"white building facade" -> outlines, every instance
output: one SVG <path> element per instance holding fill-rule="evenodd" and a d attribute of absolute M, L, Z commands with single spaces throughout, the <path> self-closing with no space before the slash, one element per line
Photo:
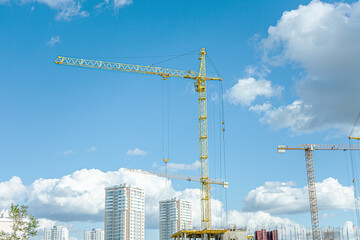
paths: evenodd
<path fill-rule="evenodd" d="M 181 230 L 186 229 L 192 229 L 193 225 L 192 224 L 192 203 L 188 201 L 174 198 L 167 200 L 159 202 L 159 230 L 160 240 L 170 240 L 171 235 Z"/>
<path fill-rule="evenodd" d="M 8 212 L 6 211 L 0 211 L 0 232 L 3 231 L 8 234 L 11 234 L 12 230 L 13 221 L 8 216 Z"/>
<path fill-rule="evenodd" d="M 105 239 L 108 240 L 145 240 L 145 194 L 144 190 L 136 187 L 130 186 L 126 184 L 105 188 L 105 193 Z"/>
<path fill-rule="evenodd" d="M 45 228 L 44 231 L 44 240 L 69 240 L 69 231 L 67 227 L 65 226 L 57 225 L 59 226 L 54 226 L 51 228 Z"/>
<path fill-rule="evenodd" d="M 104 240 L 104 230 L 100 229 L 93 229 L 88 231 L 89 230 L 84 231 L 84 240 Z"/>

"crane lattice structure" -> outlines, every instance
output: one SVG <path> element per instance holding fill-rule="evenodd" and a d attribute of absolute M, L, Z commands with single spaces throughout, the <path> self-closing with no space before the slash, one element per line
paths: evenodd
<path fill-rule="evenodd" d="M 313 240 L 321 240 L 319 224 L 318 207 L 317 202 L 315 180 L 314 167 L 313 160 L 313 156 L 312 152 L 315 150 L 340 150 L 344 151 L 351 150 L 360 150 L 360 145 L 356 144 L 357 145 L 340 145 L 318 144 L 303 144 L 296 146 L 290 146 L 279 145 L 277 148 L 279 153 L 285 153 L 286 150 L 304 150 L 305 152 L 306 167 L 307 173 L 307 177 L 309 197 L 310 210 L 311 216 L 312 232 L 312 236 Z"/>
<path fill-rule="evenodd" d="M 182 78 L 186 78 L 194 80 L 195 89 L 198 94 L 199 143 L 200 163 L 200 176 L 201 220 L 201 225 L 202 229 L 211 229 L 211 188 L 209 179 L 208 148 L 208 135 L 207 112 L 207 96 L 206 85 L 207 81 L 213 80 L 222 81 L 222 80 L 219 76 L 214 78 L 206 76 L 206 70 L 205 57 L 206 53 L 204 48 L 201 49 L 199 58 L 200 62 L 199 70 L 198 72 L 191 70 L 187 71 L 163 68 L 159 67 L 147 66 L 110 62 L 68 57 L 58 56 L 55 62 L 57 64 L 80 67 L 98 69 L 147 74 L 162 76 L 160 77 L 166 81 L 169 77 Z"/>
<path fill-rule="evenodd" d="M 196 176 L 192 176 L 175 173 L 170 173 L 158 171 L 147 170 L 137 169 L 128 168 L 124 169 L 126 171 L 144 174 L 162 177 L 167 178 L 169 178 L 183 180 L 198 182 L 201 182 L 201 178 Z M 222 180 L 216 179 L 217 180 L 209 178 L 208 181 L 211 184 L 220 185 L 224 187 L 222 188 L 228 188 L 228 182 Z"/>

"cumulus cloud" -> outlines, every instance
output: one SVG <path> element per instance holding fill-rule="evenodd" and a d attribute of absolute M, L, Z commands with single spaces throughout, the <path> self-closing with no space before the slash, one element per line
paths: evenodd
<path fill-rule="evenodd" d="M 51 38 L 47 43 L 48 46 L 53 47 L 56 43 L 60 43 L 60 36 L 52 36 Z"/>
<path fill-rule="evenodd" d="M 40 219 L 41 226 L 50 226 L 55 224 L 55 222 L 92 221 L 103 221 L 104 213 L 104 200 L 105 196 L 104 188 L 106 187 L 125 183 L 142 188 L 146 191 L 146 228 L 158 228 L 158 201 L 175 197 L 188 200 L 193 203 L 193 221 L 195 226 L 199 228 L 200 222 L 200 189 L 186 189 L 181 191 L 177 191 L 173 188 L 172 181 L 165 178 L 128 171 L 121 169 L 117 171 L 111 171 L 105 172 L 95 169 L 83 169 L 57 179 L 38 179 L 28 186 L 24 186 L 19 178 L 15 177 L 11 180 L 0 183 L 1 208 L 7 208 L 10 202 L 20 198 L 29 208 L 32 214 Z M 239 225 L 245 225 L 249 223 L 256 222 L 262 219 L 260 223 L 265 225 L 277 222 L 285 223 L 292 223 L 289 219 L 274 217 L 267 213 L 259 212 L 240 212 L 235 210 L 230 212 L 230 216 L 233 222 Z M 212 199 L 212 213 L 214 226 L 220 226 L 225 224 L 224 219 L 225 215 L 223 203 L 216 199 Z M 2 204 L 5 200 L 6 204 Z"/>
<path fill-rule="evenodd" d="M 296 85 L 297 100 L 289 104 L 264 111 L 263 121 L 268 123 L 276 128 L 290 128 L 295 132 L 301 132 L 323 130 L 330 128 L 336 128 L 348 133 L 360 109 L 356 103 L 360 101 L 360 95 L 358 94 L 360 69 L 357 65 L 360 61 L 360 13 L 360 1 L 350 4 L 342 2 L 332 3 L 325 3 L 318 0 L 314 0 L 307 5 L 300 5 L 297 9 L 284 12 L 276 25 L 268 28 L 268 37 L 261 41 L 261 48 L 264 53 L 264 61 L 272 66 L 289 64 L 303 70 Z"/>
<path fill-rule="evenodd" d="M 261 105 L 255 105 L 250 107 L 249 109 L 250 111 L 259 112 L 265 112 L 267 111 L 272 107 L 271 104 L 267 103 L 265 103 Z"/>
<path fill-rule="evenodd" d="M 262 96 L 268 98 L 280 94 L 283 88 L 281 87 L 273 87 L 270 81 L 262 79 L 257 80 L 252 77 L 248 77 L 250 78 L 239 79 L 237 83 L 231 88 L 227 91 L 226 95 L 229 101 L 233 104 L 240 104 L 244 106 L 250 106 L 254 100 L 258 97 Z"/>
<path fill-rule="evenodd" d="M 293 182 L 266 182 L 264 185 L 250 191 L 244 199 L 244 211 L 264 211 L 273 214 L 289 214 L 300 213 L 309 211 L 308 189 L 307 187 L 297 188 Z M 320 210 L 341 209 L 353 209 L 355 201 L 354 190 L 352 186 L 349 187 L 341 185 L 335 178 L 328 178 L 321 182 L 316 183 L 316 187 L 318 203 L 318 207 Z"/>
<path fill-rule="evenodd" d="M 37 220 L 39 221 L 39 225 L 38 229 L 37 227 L 38 231 L 42 231 L 45 228 L 50 228 L 56 225 L 56 221 L 51 220 L 43 218 L 39 218 Z"/>
<path fill-rule="evenodd" d="M 259 228 L 260 225 L 263 228 L 269 229 L 270 228 L 274 228 L 278 225 L 283 225 L 283 226 L 288 228 L 293 227 L 300 227 L 300 225 L 293 221 L 287 218 L 284 218 L 272 216 L 268 213 L 260 211 L 256 212 L 240 212 L 236 210 L 231 210 L 229 213 L 229 219 L 232 219 L 231 220 L 230 224 L 235 224 L 238 226 L 245 226 L 250 229 L 254 230 Z"/>
<path fill-rule="evenodd" d="M 132 150 L 130 148 L 127 152 L 127 155 L 132 156 L 137 156 L 135 155 L 140 156 L 146 156 L 147 154 L 148 153 L 144 150 L 137 148 L 136 148 Z"/>
<path fill-rule="evenodd" d="M 314 129 L 308 129 L 305 127 L 311 125 L 312 121 L 314 121 L 314 116 L 309 113 L 312 107 L 311 105 L 305 104 L 300 100 L 298 100 L 286 106 L 282 106 L 277 108 L 271 106 L 271 104 L 266 103 L 262 105 L 256 105 L 249 108 L 249 110 L 260 113 L 262 112 L 264 115 L 260 120 L 261 122 L 269 124 L 273 127 L 277 129 L 282 128 L 289 128 L 296 133 L 299 129 L 303 129 L 302 132 L 310 132 Z"/>
<path fill-rule="evenodd" d="M 14 202 L 25 200 L 25 194 L 26 196 L 27 191 L 26 187 L 23 185 L 22 181 L 19 177 L 15 176 L 8 181 L 2 182 L 0 182 L 0 209 L 8 209 L 13 201 Z"/>
<path fill-rule="evenodd" d="M 168 170 L 176 172 L 180 170 L 194 170 L 199 169 L 200 165 L 200 161 L 197 160 L 191 164 L 176 163 L 172 163 L 172 162 L 167 164 L 167 166 Z"/>

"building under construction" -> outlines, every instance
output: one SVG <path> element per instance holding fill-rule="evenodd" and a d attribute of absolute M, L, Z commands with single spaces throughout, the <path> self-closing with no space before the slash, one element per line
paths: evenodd
<path fill-rule="evenodd" d="M 228 229 L 216 229 L 194 230 L 183 230 L 176 233 L 171 236 L 173 239 L 178 240 L 211 240 L 209 239 L 218 240 L 247 240 L 247 230 L 245 229 L 236 229 L 235 224 Z"/>

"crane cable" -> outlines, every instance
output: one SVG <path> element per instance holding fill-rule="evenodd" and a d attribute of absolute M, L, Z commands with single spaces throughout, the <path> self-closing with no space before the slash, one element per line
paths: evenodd
<path fill-rule="evenodd" d="M 226 156 L 225 141 L 225 124 L 224 103 L 224 96 L 223 83 L 224 82 L 220 81 L 219 88 L 219 97 L 220 101 L 219 104 L 219 111 L 221 123 L 220 124 L 220 130 L 221 136 L 220 134 L 222 149 L 223 149 L 222 154 L 220 158 L 220 172 L 221 170 L 221 157 L 223 160 L 224 176 L 224 180 L 226 183 L 227 179 Z M 228 202 L 227 189 L 225 189 L 225 213 L 226 227 L 228 227 Z M 221 77 L 218 70 L 217 69 L 209 54 L 207 54 L 210 62 L 210 64 L 214 69 L 218 77 L 222 78 Z M 221 155 L 221 151 L 220 150 L 220 153 Z M 221 145 L 220 148 L 221 149 Z"/>
<path fill-rule="evenodd" d="M 360 217 L 358 199 L 358 185 L 356 180 L 357 178 L 357 170 L 356 163 L 354 157 L 353 151 L 350 151 L 351 164 L 352 178 L 352 185 L 353 183 L 355 201 L 354 201 L 357 225 L 358 228 L 360 225 Z M 350 133 L 349 136 L 349 146 L 351 143 L 351 138 L 350 138 L 354 133 L 355 129 L 356 131 L 356 126 L 359 121 L 360 117 L 360 110 L 356 118 Z M 358 232 L 356 232 L 356 239 L 358 239 Z"/>
<path fill-rule="evenodd" d="M 170 158 L 170 81 L 167 79 L 163 79 L 161 84 L 162 86 L 162 151 L 163 161 L 165 164 L 165 171 L 167 177 L 168 168 L 167 170 L 167 168 L 168 162 Z"/>
<path fill-rule="evenodd" d="M 357 116 L 353 125 L 353 127 L 349 135 L 350 136 L 352 136 L 355 130 L 356 125 L 358 122 L 360 118 L 360 110 Z"/>
<path fill-rule="evenodd" d="M 166 177 L 167 175 L 167 165 L 170 158 L 170 82 L 168 78 L 162 78 L 162 133 L 162 150 L 163 160 L 165 163 L 165 167 Z M 189 52 L 177 55 L 173 55 L 157 56 L 158 57 L 163 57 L 170 56 L 172 57 L 149 65 L 148 67 L 152 66 L 175 59 L 179 57 L 189 55 L 198 51 L 200 49 L 196 49 Z M 166 97 L 167 106 L 165 106 L 165 99 Z M 148 57 L 143 57 L 145 58 L 149 58 L 152 56 L 146 56 Z M 166 130 L 167 134 L 165 132 Z M 166 137 L 164 136 L 167 135 Z"/>
<path fill-rule="evenodd" d="M 162 55 L 144 56 L 107 56 L 87 56 L 77 57 L 80 58 L 87 58 L 96 59 L 94 58 L 103 59 L 138 59 L 155 58 L 164 58 L 166 57 L 170 59 L 165 60 L 163 61 L 168 61 L 170 60 L 178 57 L 187 55 L 194 52 L 194 51 L 198 51 L 201 49 L 196 49 L 196 50 L 189 52 L 181 54 L 171 55 Z M 152 65 L 154 65 L 153 63 Z"/>
<path fill-rule="evenodd" d="M 211 84 L 212 88 L 212 94 L 213 94 L 211 98 L 212 112 L 213 115 L 211 119 L 212 119 L 213 138 L 213 153 L 214 159 L 213 163 L 214 171 L 214 179 L 217 179 L 217 163 L 218 161 L 216 149 L 217 143 L 216 145 L 217 140 L 216 135 L 216 121 L 217 123 L 216 114 L 216 105 L 215 107 L 216 98 L 214 98 L 215 93 L 215 88 L 214 84 Z M 217 188 L 214 188 L 214 199 L 217 199 Z"/>
<path fill-rule="evenodd" d="M 156 65 L 160 63 L 167 62 L 171 60 L 175 59 L 179 57 L 185 56 L 199 51 L 201 49 L 195 49 L 195 50 L 185 53 L 178 55 L 175 56 L 161 61 L 159 61 L 149 65 L 147 66 L 150 67 Z"/>
<path fill-rule="evenodd" d="M 360 225 L 360 217 L 358 201 L 358 185 L 356 180 L 357 178 L 357 169 L 354 155 L 353 151 L 350 150 L 351 169 L 352 175 L 353 180 L 352 181 L 354 189 L 355 205 L 355 211 L 356 215 L 357 227 L 359 227 Z M 349 139 L 349 145 L 351 145 L 351 139 Z M 357 240 L 358 238 L 357 234 L 356 236 Z M 354 125 L 353 130 L 355 127 Z M 360 114 L 359 115 L 360 117 Z"/>

